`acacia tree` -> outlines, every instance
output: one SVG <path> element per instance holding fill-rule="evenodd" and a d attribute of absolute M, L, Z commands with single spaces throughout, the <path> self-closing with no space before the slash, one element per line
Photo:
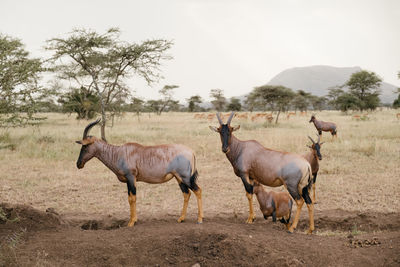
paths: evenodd
<path fill-rule="evenodd" d="M 239 99 L 234 97 L 233 96 L 230 100 L 230 102 L 227 107 L 228 110 L 231 111 L 240 111 L 242 108 L 242 106 Z"/>
<path fill-rule="evenodd" d="M 162 115 L 161 114 L 167 107 L 172 106 L 177 104 L 175 100 L 173 100 L 173 90 L 180 87 L 177 85 L 166 85 L 161 89 L 159 90 L 159 94 L 160 93 L 162 97 L 160 100 L 161 105 L 157 113 L 158 115 Z"/>
<path fill-rule="evenodd" d="M 188 103 L 188 108 L 189 112 L 195 112 L 193 111 L 197 110 L 201 108 L 197 105 L 201 103 L 202 103 L 203 100 L 202 100 L 201 96 L 197 95 L 194 95 L 187 99 Z"/>
<path fill-rule="evenodd" d="M 211 102 L 214 107 L 217 111 L 223 111 L 224 108 L 227 102 L 222 89 L 211 89 L 210 93 L 210 97 L 215 98 Z"/>
<path fill-rule="evenodd" d="M 24 48 L 24 46 L 20 40 L 4 35 L 0 34 L 0 127 L 11 127 L 22 126 L 27 124 L 31 124 L 38 120 L 43 119 L 35 116 L 38 107 L 37 104 L 46 94 L 44 89 L 39 86 L 38 82 L 40 78 L 40 73 L 44 71 L 41 60 L 36 58 L 29 58 L 29 53 Z"/>
<path fill-rule="evenodd" d="M 263 86 L 255 87 L 251 94 L 251 96 L 255 102 L 261 103 L 265 106 L 270 106 L 272 110 L 274 110 L 278 112 L 275 123 L 276 124 L 278 123 L 278 119 L 281 111 L 287 110 L 291 101 L 292 101 L 296 94 L 289 88 L 283 86 L 265 85 Z"/>
<path fill-rule="evenodd" d="M 352 74 L 350 78 L 346 83 L 349 88 L 349 92 L 353 95 L 358 98 L 359 102 L 359 107 L 361 111 L 365 109 L 375 109 L 379 104 L 379 95 L 380 91 L 379 89 L 382 79 L 373 72 L 370 72 L 363 70 Z"/>
<path fill-rule="evenodd" d="M 60 72 L 65 78 L 71 82 L 79 84 L 77 77 L 83 82 L 88 90 L 92 90 L 98 95 L 100 102 L 100 109 L 102 118 L 101 129 L 101 136 L 104 141 L 105 139 L 106 112 L 116 101 L 120 101 L 129 95 L 129 88 L 122 82 L 133 74 L 137 75 L 145 79 L 149 85 L 150 84 L 160 79 L 160 61 L 173 58 L 165 53 L 172 46 L 172 42 L 167 40 L 159 39 L 145 41 L 139 44 L 120 41 L 120 32 L 118 28 L 111 28 L 102 35 L 92 30 L 80 29 L 75 29 L 65 38 L 54 38 L 47 41 L 48 45 L 46 49 L 54 52 L 51 61 L 57 66 L 56 71 Z"/>

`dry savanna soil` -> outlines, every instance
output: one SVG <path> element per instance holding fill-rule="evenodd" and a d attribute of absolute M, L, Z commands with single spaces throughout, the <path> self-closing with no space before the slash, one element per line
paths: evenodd
<path fill-rule="evenodd" d="M 87 121 L 77 121 L 71 116 L 56 114 L 44 114 L 48 119 L 38 127 L 15 129 L 0 132 L 0 266 L 164 266 L 168 265 L 189 266 L 233 266 L 400 266 L 400 163 L 400 123 L 393 110 L 380 110 L 358 120 L 349 115 L 333 111 L 317 112 L 317 119 L 336 122 L 338 126 L 338 138 L 332 141 L 329 134 L 323 134 L 322 159 L 316 186 L 317 200 L 315 207 L 315 232 L 311 235 L 305 234 L 308 227 L 307 209 L 303 209 L 298 227 L 293 234 L 287 233 L 283 225 L 264 219 L 255 200 L 256 220 L 253 224 L 245 224 L 248 213 L 248 202 L 240 179 L 235 176 L 230 164 L 222 152 L 219 136 L 208 129 L 208 125 L 217 126 L 217 120 L 195 119 L 192 113 L 169 113 L 157 116 L 126 114 L 106 130 L 108 141 L 113 144 L 136 142 L 146 145 L 173 143 L 182 143 L 192 148 L 196 154 L 200 185 L 203 191 L 204 213 L 204 224 L 196 224 L 197 208 L 194 194 L 189 202 L 188 215 L 185 222 L 177 223 L 183 203 L 181 191 L 175 181 L 154 185 L 139 183 L 137 190 L 138 221 L 133 228 L 128 228 L 129 208 L 125 184 L 120 183 L 112 172 L 94 158 L 83 169 L 78 170 L 75 165 L 81 147 L 73 142 L 80 139 Z M 307 153 L 308 135 L 316 138 L 314 126 L 308 123 L 309 116 L 291 116 L 288 120 L 283 113 L 277 125 L 258 119 L 254 121 L 234 118 L 232 124 L 242 126 L 234 135 L 241 140 L 255 139 L 267 148 L 298 153 Z M 99 136 L 99 129 L 94 127 L 91 135 Z M 267 190 L 284 191 L 283 187 L 274 188 L 266 187 Z"/>

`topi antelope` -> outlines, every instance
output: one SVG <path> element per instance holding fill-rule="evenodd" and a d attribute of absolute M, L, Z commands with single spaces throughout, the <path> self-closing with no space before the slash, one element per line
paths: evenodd
<path fill-rule="evenodd" d="M 288 192 L 276 192 L 272 191 L 268 192 L 264 189 L 262 185 L 256 181 L 254 181 L 253 192 L 256 196 L 260 206 L 260 209 L 264 215 L 264 219 L 268 219 L 269 216 L 272 216 L 273 222 L 276 222 L 276 218 L 280 218 L 280 222 L 285 224 L 288 230 L 290 226 L 290 221 L 292 206 L 293 202 Z"/>
<path fill-rule="evenodd" d="M 319 169 L 319 160 L 322 160 L 322 156 L 320 152 L 321 146 L 324 142 L 320 143 L 320 137 L 317 133 L 318 139 L 317 143 L 309 136 L 307 137 L 311 140 L 312 144 L 311 146 L 307 146 L 311 149 L 311 151 L 305 154 L 303 154 L 303 156 L 310 164 L 312 172 L 313 178 L 313 183 L 312 187 L 313 195 L 313 203 L 316 203 L 316 198 L 315 193 L 316 195 L 315 185 L 317 176 Z"/>
<path fill-rule="evenodd" d="M 307 205 L 309 213 L 309 234 L 314 230 L 314 207 L 309 194 L 312 182 L 311 177 L 311 169 L 310 165 L 304 158 L 297 154 L 277 151 L 265 148 L 261 144 L 254 140 L 242 141 L 236 138 L 232 133 L 240 128 L 240 125 L 232 128 L 230 124 L 234 114 L 233 111 L 224 125 L 218 113 L 217 116 L 220 126 L 217 128 L 209 125 L 210 129 L 220 134 L 222 145 L 222 150 L 225 154 L 232 165 L 235 173 L 243 182 L 249 204 L 249 216 L 246 222 L 251 223 L 255 220 L 255 215 L 253 209 L 253 182 L 257 181 L 262 184 L 273 187 L 284 185 L 296 202 L 297 208 L 296 214 L 292 225 L 288 229 L 292 233 L 297 226 L 301 209 L 305 201 Z"/>
<path fill-rule="evenodd" d="M 310 120 L 309 123 L 313 122 L 315 127 L 320 135 L 322 135 L 322 131 L 330 132 L 332 136 L 332 139 L 335 135 L 337 138 L 337 127 L 335 123 L 330 122 L 318 121 L 315 116 L 316 115 L 312 115 Z"/>
<path fill-rule="evenodd" d="M 77 164 L 78 169 L 83 168 L 86 162 L 95 157 L 97 158 L 113 172 L 121 182 L 127 183 L 128 193 L 128 201 L 130 205 L 130 219 L 128 225 L 131 228 L 137 220 L 136 207 L 136 182 L 140 181 L 154 184 L 166 182 L 175 177 L 183 194 L 184 200 L 183 208 L 178 223 L 185 220 L 189 199 L 191 194 L 189 189 L 193 191 L 197 197 L 198 211 L 198 223 L 202 223 L 203 215 L 201 189 L 196 182 L 198 174 L 195 164 L 195 156 L 192 150 L 183 145 L 177 144 L 173 144 L 153 146 L 145 146 L 135 143 L 129 143 L 119 146 L 110 145 L 104 141 L 92 136 L 88 136 L 88 133 L 92 127 L 99 123 L 100 119 L 87 125 L 84 131 L 82 140 L 75 142 L 82 145 Z"/>

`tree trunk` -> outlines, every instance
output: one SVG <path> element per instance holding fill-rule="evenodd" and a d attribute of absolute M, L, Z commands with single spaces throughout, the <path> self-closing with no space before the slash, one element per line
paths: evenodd
<path fill-rule="evenodd" d="M 101 126 L 101 135 L 102 141 L 103 139 L 106 143 L 107 141 L 105 135 L 106 118 L 106 115 L 104 101 L 101 95 L 100 94 L 101 106 L 101 113 L 102 117 Z"/>
<path fill-rule="evenodd" d="M 277 124 L 278 123 L 278 119 L 281 111 L 281 109 L 279 109 L 276 119 L 275 124 Z"/>

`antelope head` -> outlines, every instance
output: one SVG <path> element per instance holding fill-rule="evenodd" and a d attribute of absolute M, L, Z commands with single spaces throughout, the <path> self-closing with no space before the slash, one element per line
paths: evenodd
<path fill-rule="evenodd" d="M 88 132 L 89 132 L 91 128 L 100 122 L 100 119 L 97 120 L 87 125 L 84 131 L 82 140 L 76 141 L 77 144 L 81 144 L 82 145 L 78 160 L 77 161 L 77 168 L 80 169 L 84 167 L 85 163 L 94 157 L 95 149 L 95 147 L 91 145 L 97 140 L 97 138 L 92 136 L 88 136 Z"/>
<path fill-rule="evenodd" d="M 311 140 L 312 144 L 311 146 L 307 146 L 312 149 L 320 161 L 321 159 L 322 161 L 322 156 L 320 152 L 321 145 L 325 142 L 320 143 L 320 137 L 317 133 L 318 139 L 318 141 L 316 142 L 309 136 L 307 137 Z"/>
<path fill-rule="evenodd" d="M 310 120 L 309 123 L 313 122 L 316 118 L 315 115 L 312 115 Z"/>
<path fill-rule="evenodd" d="M 224 153 L 228 153 L 229 151 L 229 146 L 231 143 L 232 132 L 238 130 L 240 127 L 240 125 L 233 127 L 230 126 L 231 121 L 235 113 L 232 111 L 228 119 L 226 124 L 223 124 L 222 120 L 219 113 L 216 114 L 217 118 L 219 122 L 220 126 L 217 128 L 213 126 L 209 126 L 210 129 L 220 134 L 220 136 L 222 144 L 222 152 Z"/>

